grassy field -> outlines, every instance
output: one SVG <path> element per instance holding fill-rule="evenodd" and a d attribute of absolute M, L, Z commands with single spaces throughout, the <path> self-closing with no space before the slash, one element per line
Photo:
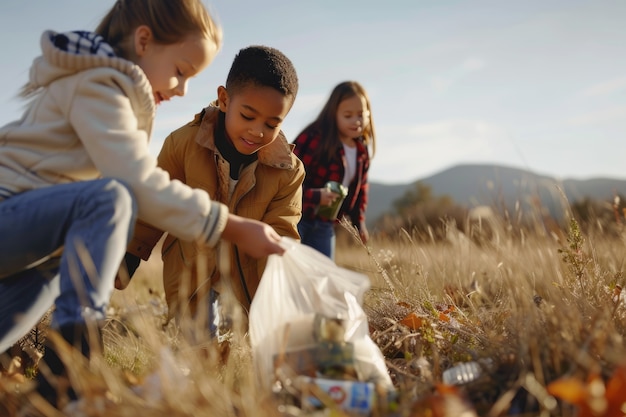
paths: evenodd
<path fill-rule="evenodd" d="M 441 417 L 474 416 L 626 416 L 626 348 L 624 344 L 626 309 L 622 295 L 625 242 L 621 226 L 611 233 L 598 229 L 583 233 L 575 222 L 560 233 L 513 233 L 504 226 L 491 231 L 489 238 L 473 239 L 451 228 L 443 241 L 419 241 L 406 230 L 391 238 L 373 237 L 366 247 L 359 244 L 344 230 L 338 241 L 337 264 L 367 275 L 372 283 L 364 302 L 372 339 L 383 353 L 390 376 L 399 395 L 397 406 L 377 409 L 371 414 L 381 416 Z M 88 369 L 72 358 L 75 386 L 85 395 L 74 415 L 97 416 L 277 416 L 348 415 L 337 408 L 315 413 L 303 411 L 296 403 L 287 401 L 284 391 L 280 395 L 258 388 L 244 322 L 236 320 L 227 342 L 219 344 L 194 329 L 194 323 L 185 323 L 179 328 L 167 323 L 158 256 L 153 256 L 151 261 L 143 264 L 127 290 L 115 292 L 105 333 L 104 356 L 95 358 Z M 57 415 L 29 396 L 30 382 L 6 374 L 0 379 L 6 415 L 14 415 L 29 402 L 47 416 Z M 444 383 L 444 376 L 461 363 L 473 363 L 475 374 L 459 384 Z"/>

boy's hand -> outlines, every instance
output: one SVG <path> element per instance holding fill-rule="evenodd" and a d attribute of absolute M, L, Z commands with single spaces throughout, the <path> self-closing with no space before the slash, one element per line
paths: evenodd
<path fill-rule="evenodd" d="M 233 214 L 229 214 L 228 220 L 225 228 L 222 234 L 222 238 L 237 245 L 240 250 L 250 256 L 257 258 L 268 256 L 272 254 L 277 254 L 282 255 L 285 250 L 279 244 L 281 238 L 271 226 L 259 221 L 238 216 Z"/>

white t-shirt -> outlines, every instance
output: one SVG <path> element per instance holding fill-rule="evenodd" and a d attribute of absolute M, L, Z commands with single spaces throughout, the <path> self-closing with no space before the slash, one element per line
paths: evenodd
<path fill-rule="evenodd" d="M 357 150 L 356 146 L 354 147 L 350 147 L 343 143 L 343 148 L 344 148 L 347 165 L 345 170 L 345 174 L 343 180 L 343 185 L 348 187 L 354 178 L 356 174 L 356 162 Z"/>

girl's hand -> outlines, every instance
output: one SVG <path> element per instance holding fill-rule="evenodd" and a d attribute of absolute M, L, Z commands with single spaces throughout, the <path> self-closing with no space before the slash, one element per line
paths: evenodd
<path fill-rule="evenodd" d="M 319 189 L 320 193 L 320 205 L 323 206 L 328 206 L 332 205 L 335 200 L 340 196 L 334 192 L 333 192 L 327 188 L 321 188 Z"/>
<path fill-rule="evenodd" d="M 365 245 L 369 239 L 369 233 L 367 229 L 365 228 L 359 231 L 359 232 L 361 240 Z"/>
<path fill-rule="evenodd" d="M 274 254 L 282 255 L 285 250 L 279 244 L 281 237 L 272 227 L 265 223 L 255 220 L 238 216 L 233 214 L 229 214 L 228 220 L 225 228 L 222 234 L 222 238 L 237 245 L 240 251 L 254 258 L 260 258 Z"/>

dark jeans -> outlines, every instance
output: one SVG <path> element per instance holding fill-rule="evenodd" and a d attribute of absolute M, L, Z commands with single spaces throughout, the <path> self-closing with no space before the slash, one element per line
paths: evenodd
<path fill-rule="evenodd" d="M 302 244 L 309 246 L 329 257 L 330 259 L 334 260 L 335 254 L 335 237 L 334 222 L 315 220 L 301 220 L 298 226 L 298 231 L 300 235 Z"/>
<path fill-rule="evenodd" d="M 0 352 L 4 351 L 27 333 L 52 306 L 56 306 L 52 321 L 55 328 L 84 322 L 89 319 L 98 320 L 105 318 L 105 310 L 114 287 L 114 281 L 124 256 L 126 248 L 133 231 L 137 210 L 135 200 L 128 188 L 118 180 L 100 179 L 51 186 L 22 193 L 0 202 Z M 49 255 L 62 248 L 61 258 L 45 261 Z"/>

